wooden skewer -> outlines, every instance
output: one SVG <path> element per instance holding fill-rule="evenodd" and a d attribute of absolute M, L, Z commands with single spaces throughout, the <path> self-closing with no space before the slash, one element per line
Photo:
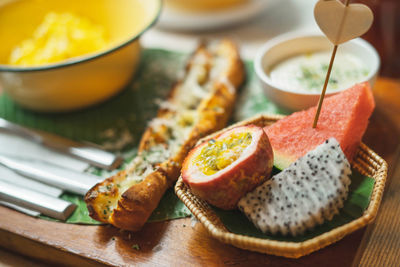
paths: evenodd
<path fill-rule="evenodd" d="M 339 45 L 334 45 L 333 51 L 331 57 L 327 73 L 323 88 L 322 92 L 320 96 L 316 113 L 314 119 L 313 126 L 311 127 L 316 128 L 319 117 L 321 111 L 322 105 L 325 95 L 331 72 L 333 64 L 336 54 L 338 46 Z M 347 8 L 348 4 L 349 6 L 350 0 L 346 0 L 345 5 Z M 339 32 L 340 35 L 341 31 L 342 26 L 341 26 Z M 343 18 L 344 21 L 345 17 L 345 15 Z M 343 22 L 342 20 L 342 24 L 343 26 Z"/>
<path fill-rule="evenodd" d="M 322 92 L 320 96 L 318 105 L 316 113 L 313 124 L 313 128 L 316 128 L 322 105 L 325 95 L 332 68 L 335 57 L 337 51 L 338 45 L 335 45 L 332 53 L 328 69 L 326 78 L 324 84 Z"/>

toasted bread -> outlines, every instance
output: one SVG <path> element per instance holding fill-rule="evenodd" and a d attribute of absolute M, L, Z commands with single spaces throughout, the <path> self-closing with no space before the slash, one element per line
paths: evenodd
<path fill-rule="evenodd" d="M 157 117 L 152 120 L 143 135 L 139 147 L 139 152 L 126 169 L 96 185 L 88 191 L 85 197 L 90 216 L 99 221 L 111 224 L 119 228 L 134 231 L 140 230 L 158 204 L 165 191 L 174 184 L 179 175 L 182 163 L 186 155 L 200 138 L 224 127 L 229 119 L 237 94 L 237 89 L 244 80 L 244 67 L 236 47 L 230 40 L 223 40 L 217 43 L 209 45 L 203 44 L 199 46 L 189 60 L 185 70 L 185 76 L 173 86 L 168 101 L 161 104 Z"/>

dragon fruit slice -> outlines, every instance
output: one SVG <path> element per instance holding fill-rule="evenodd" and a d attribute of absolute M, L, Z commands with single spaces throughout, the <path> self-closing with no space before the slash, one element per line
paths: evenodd
<path fill-rule="evenodd" d="M 284 235 L 290 234 L 294 236 L 303 234 L 306 230 L 311 229 L 315 226 L 322 223 L 326 220 L 331 220 L 335 214 L 339 214 L 339 209 L 342 208 L 348 194 L 348 189 L 351 182 L 349 177 L 351 173 L 350 165 L 339 145 L 336 139 L 330 138 L 310 152 L 296 161 L 287 168 L 240 199 L 238 206 L 254 224 L 258 228 L 263 232 L 269 232 L 276 235 L 279 232 Z"/>

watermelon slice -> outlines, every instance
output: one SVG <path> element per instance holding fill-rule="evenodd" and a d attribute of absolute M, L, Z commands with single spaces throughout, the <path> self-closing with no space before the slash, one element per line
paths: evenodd
<path fill-rule="evenodd" d="M 362 137 L 367 127 L 369 118 L 375 106 L 372 92 L 368 83 L 360 83 L 340 93 L 325 99 L 323 103 L 317 127 L 314 129 L 312 125 L 316 110 L 316 106 L 307 110 L 294 113 L 282 119 L 270 126 L 264 128 L 270 140 L 274 153 L 274 165 L 282 170 L 287 167 L 293 162 L 313 149 L 327 139 L 334 137 L 340 144 L 348 160 L 351 162 L 356 152 Z"/>

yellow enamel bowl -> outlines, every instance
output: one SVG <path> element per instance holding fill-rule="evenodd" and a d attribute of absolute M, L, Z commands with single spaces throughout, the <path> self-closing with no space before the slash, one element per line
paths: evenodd
<path fill-rule="evenodd" d="M 131 78 L 137 67 L 140 56 L 140 50 L 139 37 L 154 24 L 160 14 L 161 6 L 161 0 L 79 0 L 2 0 L 0 4 L 0 84 L 6 93 L 22 106 L 36 111 L 47 112 L 60 112 L 80 109 L 103 101 L 121 91 Z M 39 24 L 43 21 L 44 16 L 51 11 L 56 12 L 69 12 L 86 18 L 103 27 L 108 37 L 107 47 L 95 53 L 75 57 L 58 63 L 33 67 L 22 67 L 8 64 L 8 59 L 13 48 L 22 41 L 30 37 Z"/>

